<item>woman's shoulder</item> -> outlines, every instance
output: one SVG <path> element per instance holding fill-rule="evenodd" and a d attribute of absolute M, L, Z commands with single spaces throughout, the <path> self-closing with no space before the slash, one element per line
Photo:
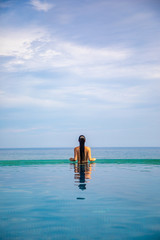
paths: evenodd
<path fill-rule="evenodd" d="M 87 146 L 85 146 L 86 151 L 87 150 L 90 150 L 91 148 Z"/>
<path fill-rule="evenodd" d="M 74 150 L 78 150 L 79 148 L 79 146 L 78 146 L 74 148 Z"/>

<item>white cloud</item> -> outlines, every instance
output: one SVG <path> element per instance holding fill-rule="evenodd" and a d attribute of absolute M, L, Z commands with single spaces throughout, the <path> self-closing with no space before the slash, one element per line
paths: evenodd
<path fill-rule="evenodd" d="M 0 50 L 0 55 L 12 57 L 12 59 L 7 59 L 3 64 L 2 68 L 5 71 L 21 71 L 25 70 L 30 71 L 37 71 L 41 70 L 67 72 L 83 78 L 98 78 L 109 79 L 124 77 L 131 78 L 136 77 L 143 79 L 150 78 L 155 79 L 160 77 L 160 68 L 158 62 L 152 63 L 145 62 L 148 58 L 151 62 L 151 57 L 147 58 L 145 51 L 142 51 L 138 59 L 136 50 L 124 47 L 122 48 L 115 46 L 102 48 L 79 45 L 74 43 L 63 41 L 53 36 L 51 37 L 46 30 L 39 28 L 35 28 L 21 29 L 14 29 L 14 31 L 10 29 L 1 30 L 0 43 L 1 41 Z M 154 56 L 155 59 L 156 52 Z"/>
<path fill-rule="evenodd" d="M 13 59 L 6 61 L 4 65 L 5 69 L 10 71 L 31 70 L 48 69 L 52 70 L 61 68 L 65 68 L 67 70 L 75 72 L 75 69 L 79 67 L 83 69 L 87 67 L 93 67 L 120 61 L 125 61 L 129 57 L 131 53 L 130 49 L 120 49 L 115 47 L 111 48 L 96 48 L 84 46 L 62 41 L 53 37 L 49 37 L 46 31 L 42 29 L 32 28 L 26 29 L 15 29 L 14 31 L 10 29 L 2 31 L 0 39 L 1 44 L 0 49 L 0 55 L 13 57 Z M 21 65 L 21 68 L 18 66 Z"/>
<path fill-rule="evenodd" d="M 81 84 L 82 85 L 67 86 L 69 87 L 60 86 L 56 89 L 52 86 L 48 89 L 33 89 L 31 84 L 31 88 L 26 90 L 25 84 L 23 89 L 21 84 L 18 89 L 12 89 L 12 94 L 1 90 L 0 101 L 0 107 L 29 107 L 34 108 L 34 107 L 54 109 L 65 109 L 72 110 L 76 112 L 77 107 L 83 108 L 84 111 L 94 111 L 99 109 L 128 108 L 137 104 L 146 104 L 149 100 L 152 90 L 157 94 L 154 89 L 150 89 L 150 86 L 146 86 L 144 89 L 144 86 L 127 87 L 122 87 L 119 85 L 107 85 L 95 84 L 91 86 L 86 83 L 85 85 Z"/>
<path fill-rule="evenodd" d="M 49 10 L 55 6 L 53 4 L 49 4 L 49 3 L 42 1 L 44 2 L 37 0 L 31 0 L 30 3 L 36 10 L 41 11 L 47 12 Z"/>
<path fill-rule="evenodd" d="M 52 58 L 56 56 L 59 56 L 63 53 L 54 50 L 48 49 L 50 50 L 46 50 L 46 51 L 39 54 L 39 56 L 47 59 L 47 60 Z"/>
<path fill-rule="evenodd" d="M 1 30 L 0 43 L 0 55 L 2 56 L 6 56 L 15 57 L 19 60 L 25 59 L 23 60 L 31 59 L 40 46 L 42 42 L 47 42 L 48 40 L 47 34 L 43 29 L 35 28 L 29 28 L 27 29 L 18 29 L 12 30 L 14 29 Z M 37 46 L 35 47 L 31 46 L 36 42 L 38 42 Z M 16 63 L 17 65 L 17 60 Z"/>
<path fill-rule="evenodd" d="M 36 97 L 28 96 L 17 94 L 10 94 L 3 92 L 2 92 L 0 96 L 0 105 L 2 108 L 5 107 L 21 107 L 21 106 L 25 107 L 29 106 L 32 107 L 55 108 L 65 108 L 67 105 L 67 103 L 57 100 L 49 98 L 47 96 L 44 98 L 40 97 Z"/>
<path fill-rule="evenodd" d="M 0 48 L 0 55 L 11 57 L 11 59 L 6 59 L 3 65 L 3 71 L 13 71 L 17 72 L 30 71 L 57 71 L 64 75 L 69 72 L 68 80 L 65 77 L 54 79 L 47 80 L 42 77 L 44 79 L 27 79 L 26 77 L 20 80 L 9 81 L 10 89 L 7 85 L 7 81 L 3 82 L 3 88 L 4 92 L 1 92 L 1 107 L 18 107 L 22 106 L 50 108 L 56 109 L 61 108 L 74 108 L 76 104 L 82 105 L 88 109 L 89 105 L 92 109 L 93 104 L 99 108 L 106 108 L 104 109 L 123 107 L 129 107 L 140 103 L 144 104 L 148 102 L 148 96 L 158 96 L 156 90 L 159 86 L 158 80 L 160 77 L 160 68 L 158 62 L 153 64 L 143 62 L 143 56 L 141 53 L 141 62 L 136 63 L 137 57 L 136 53 L 134 49 L 114 47 L 97 48 L 97 47 L 84 46 L 69 42 L 66 42 L 50 36 L 44 29 L 34 28 L 26 28 L 28 29 L 3 30 L 0 39 L 1 43 Z M 132 83 L 133 79 L 139 79 L 147 79 L 146 83 L 141 85 Z M 90 86 L 90 80 L 100 79 L 102 83 L 93 85 Z M 63 81 L 64 85 L 68 85 L 64 82 L 73 82 L 72 86 L 66 87 L 62 87 L 62 83 L 58 83 L 59 80 Z M 123 86 L 120 79 L 125 79 L 127 82 L 127 86 Z M 119 86 L 114 84 L 114 78 L 119 79 Z M 77 79 L 77 86 L 73 86 L 75 79 Z M 58 87 L 54 90 L 54 80 Z M 154 79 L 154 88 L 149 88 L 153 83 Z M 148 79 L 151 79 L 151 85 L 149 85 Z M 47 86 L 43 91 L 42 85 Z M 110 85 L 106 85 L 109 81 Z M 40 88 L 36 87 L 40 84 Z"/>
<path fill-rule="evenodd" d="M 118 62 L 114 62 L 116 63 L 108 64 L 108 63 L 100 65 L 85 66 L 81 67 L 82 66 L 77 66 L 71 70 L 75 72 L 75 74 L 76 74 L 82 77 L 89 78 L 93 78 L 91 79 L 98 78 L 105 79 L 110 81 L 111 79 L 118 78 L 126 78 L 131 79 L 135 78 L 144 79 L 159 79 L 160 77 L 160 64 L 154 64 L 156 65 L 150 64 L 128 64 L 130 65 L 124 63 L 119 64 Z"/>

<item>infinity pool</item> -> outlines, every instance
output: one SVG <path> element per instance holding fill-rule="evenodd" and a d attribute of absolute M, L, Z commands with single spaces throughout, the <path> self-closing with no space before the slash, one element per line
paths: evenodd
<path fill-rule="evenodd" d="M 5 164 L 1 164 L 0 169 L 0 239 L 15 239 L 19 240 L 28 239 L 46 240 L 53 239 L 78 240 L 82 239 L 135 240 L 160 240 L 160 164 L 144 163 L 140 164 L 136 163 L 112 163 L 98 162 L 94 164 L 81 165 L 66 163 L 50 163 L 42 164 L 37 162 L 30 164 L 12 164 L 12 167 Z"/>

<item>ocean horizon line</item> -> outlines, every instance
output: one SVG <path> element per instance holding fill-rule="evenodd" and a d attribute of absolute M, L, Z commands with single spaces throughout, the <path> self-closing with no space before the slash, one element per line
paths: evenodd
<path fill-rule="evenodd" d="M 18 150 L 19 149 L 72 149 L 75 147 L 0 147 L 0 151 L 1 150 L 5 149 L 4 150 L 14 149 Z M 98 147 L 94 146 L 92 147 L 91 145 L 91 148 L 160 148 L 160 146 L 125 146 L 127 147 L 123 146 L 124 147 L 120 146 L 107 146 L 105 147 L 101 146 L 103 147 Z"/>

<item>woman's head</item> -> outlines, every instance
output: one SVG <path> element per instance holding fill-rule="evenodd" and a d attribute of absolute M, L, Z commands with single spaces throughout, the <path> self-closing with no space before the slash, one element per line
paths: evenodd
<path fill-rule="evenodd" d="M 84 135 L 80 135 L 78 141 L 81 142 L 85 142 L 86 140 L 86 139 Z"/>

